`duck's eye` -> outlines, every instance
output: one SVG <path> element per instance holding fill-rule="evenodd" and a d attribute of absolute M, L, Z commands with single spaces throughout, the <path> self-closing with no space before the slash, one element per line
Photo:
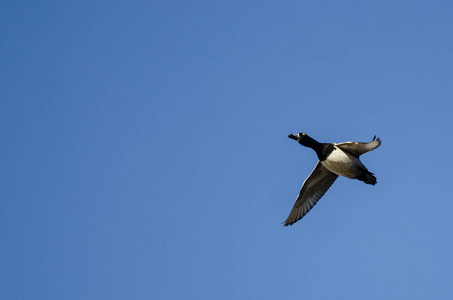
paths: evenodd
<path fill-rule="evenodd" d="M 301 133 L 302 137 L 303 136 L 307 135 L 305 133 Z"/>

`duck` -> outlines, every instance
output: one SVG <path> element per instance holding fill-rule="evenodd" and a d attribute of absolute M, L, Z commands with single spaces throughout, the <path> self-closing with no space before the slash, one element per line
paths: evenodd
<path fill-rule="evenodd" d="M 359 157 L 364 154 L 377 148 L 381 145 L 381 139 L 374 136 L 371 142 L 352 142 L 350 141 L 342 143 L 321 143 L 312 138 L 305 133 L 299 133 L 295 135 L 289 133 L 288 137 L 296 141 L 303 146 L 310 148 L 314 150 L 319 160 L 311 173 L 303 183 L 300 192 L 288 217 L 284 223 L 284 226 L 292 225 L 304 217 L 318 202 L 332 185 L 339 176 L 358 180 L 374 186 L 377 182 L 375 175 L 368 170 L 361 161 Z"/>

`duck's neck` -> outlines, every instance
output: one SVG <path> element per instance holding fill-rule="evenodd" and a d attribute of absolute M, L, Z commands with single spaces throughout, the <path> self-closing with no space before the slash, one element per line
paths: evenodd
<path fill-rule="evenodd" d="M 319 143 L 319 142 L 311 138 L 310 139 L 304 146 L 308 147 L 314 150 L 316 153 L 319 159 L 322 160 L 323 156 L 323 143 Z"/>

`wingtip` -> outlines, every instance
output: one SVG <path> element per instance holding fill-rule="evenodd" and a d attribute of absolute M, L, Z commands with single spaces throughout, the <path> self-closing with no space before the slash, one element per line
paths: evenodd
<path fill-rule="evenodd" d="M 295 218 L 291 219 L 289 218 L 283 222 L 282 221 L 282 225 L 286 227 L 294 225 L 295 223 L 302 219 L 302 217 L 296 217 L 298 218 L 293 219 Z"/>
<path fill-rule="evenodd" d="M 376 141 L 375 140 L 379 142 L 380 143 L 381 143 L 381 139 L 375 135 L 372 140 L 372 141 Z"/>
<path fill-rule="evenodd" d="M 282 226 L 286 227 L 291 226 L 299 220 L 290 220 L 288 219 L 281 223 L 282 225 Z"/>

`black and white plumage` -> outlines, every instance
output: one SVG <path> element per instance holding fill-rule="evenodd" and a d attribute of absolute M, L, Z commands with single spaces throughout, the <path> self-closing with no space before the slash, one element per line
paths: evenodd
<path fill-rule="evenodd" d="M 290 214 L 284 224 L 285 226 L 292 225 L 306 215 L 326 192 L 340 175 L 352 179 L 357 179 L 373 186 L 377 183 L 376 178 L 373 173 L 369 172 L 368 170 L 359 159 L 360 155 L 373 150 L 380 146 L 381 140 L 375 136 L 370 143 L 357 142 L 331 143 L 320 143 L 315 140 L 304 133 L 300 133 L 296 135 L 290 134 L 288 137 L 297 141 L 302 145 L 313 149 L 317 154 L 319 161 L 312 172 L 304 182 Z"/>

